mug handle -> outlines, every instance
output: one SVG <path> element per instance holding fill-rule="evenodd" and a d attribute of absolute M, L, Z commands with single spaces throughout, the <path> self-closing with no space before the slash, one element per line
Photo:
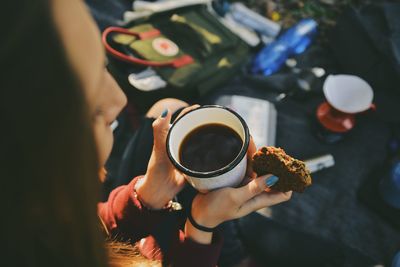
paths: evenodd
<path fill-rule="evenodd" d="M 376 104 L 374 103 L 372 103 L 369 108 L 364 111 L 363 111 L 357 114 L 365 114 L 369 112 L 370 111 L 371 111 L 375 112 L 377 108 L 376 109 Z"/>

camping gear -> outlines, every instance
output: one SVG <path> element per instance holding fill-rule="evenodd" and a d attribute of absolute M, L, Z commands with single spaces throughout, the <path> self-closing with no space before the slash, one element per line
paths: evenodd
<path fill-rule="evenodd" d="M 261 15 L 250 9 L 241 3 L 234 3 L 230 5 L 229 11 L 235 21 L 255 31 L 261 35 L 266 37 L 271 40 L 275 39 L 281 30 L 281 26 L 277 23 Z"/>
<path fill-rule="evenodd" d="M 316 114 L 318 120 L 321 124 L 324 127 L 328 130 L 337 133 L 344 133 L 350 131 L 355 125 L 355 115 L 371 109 L 375 110 L 375 106 L 372 102 L 373 98 L 373 91 L 367 82 L 356 76 L 350 75 L 329 75 L 325 81 L 323 87 L 323 91 L 327 101 L 319 105 Z"/>
<path fill-rule="evenodd" d="M 110 27 L 104 30 L 102 40 L 108 53 L 119 61 L 126 62 L 133 66 L 145 68 L 151 66 L 161 80 L 165 80 L 168 86 L 161 90 L 168 90 L 168 96 L 196 96 L 203 95 L 230 78 L 241 64 L 245 62 L 249 54 L 249 46 L 219 22 L 217 18 L 208 11 L 206 5 L 194 5 L 152 14 L 152 15 L 131 22 L 123 28 L 119 27 Z M 150 103 L 163 95 L 151 94 L 152 88 L 144 90 Z"/>
<path fill-rule="evenodd" d="M 270 75 L 280 70 L 284 63 L 290 56 L 303 53 L 312 41 L 317 32 L 317 24 L 315 20 L 311 19 L 303 19 L 294 26 L 290 28 L 275 41 L 269 44 L 260 51 L 255 57 L 252 63 L 250 70 L 251 74 L 257 74 Z"/>

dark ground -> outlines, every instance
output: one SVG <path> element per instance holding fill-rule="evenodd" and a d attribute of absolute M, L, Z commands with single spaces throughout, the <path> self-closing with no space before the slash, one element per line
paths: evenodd
<path fill-rule="evenodd" d="M 360 187 L 373 169 L 380 165 L 384 161 L 387 151 L 386 144 L 390 136 L 390 128 L 374 114 L 359 118 L 357 127 L 342 142 L 332 145 L 322 143 L 316 136 L 312 126 L 314 111 L 323 100 L 323 96 L 316 96 L 304 101 L 299 101 L 288 99 L 276 105 L 278 112 L 278 118 L 276 146 L 284 148 L 287 153 L 299 159 L 305 159 L 328 153 L 333 154 L 336 166 L 313 174 L 313 185 L 302 194 L 294 193 L 291 201 L 265 209 L 261 213 L 282 227 L 317 237 L 316 241 L 310 236 L 296 238 L 293 232 L 284 240 L 285 235 L 289 230 L 280 230 L 269 223 L 261 220 L 255 222 L 251 219 L 243 219 L 242 223 L 246 229 L 257 229 L 259 234 L 252 238 L 252 242 L 259 239 L 260 247 L 267 246 L 261 251 L 264 255 L 276 249 L 279 253 L 266 256 L 280 259 L 275 263 L 267 266 L 296 266 L 296 260 L 290 262 L 291 255 L 298 256 L 298 249 L 306 245 L 305 251 L 310 255 L 308 259 L 313 257 L 318 258 L 317 248 L 324 253 L 331 248 L 327 245 L 319 242 L 333 242 L 344 246 L 344 253 L 351 254 L 359 253 L 371 259 L 376 264 L 388 264 L 394 255 L 400 248 L 400 232 L 361 202 L 357 196 Z M 230 83 L 222 93 L 244 95 L 270 100 L 273 96 L 238 81 Z M 347 256 L 340 263 L 329 265 L 310 263 L 304 266 L 373 266 L 352 263 L 352 259 Z M 287 250 L 279 249 L 281 246 Z"/>

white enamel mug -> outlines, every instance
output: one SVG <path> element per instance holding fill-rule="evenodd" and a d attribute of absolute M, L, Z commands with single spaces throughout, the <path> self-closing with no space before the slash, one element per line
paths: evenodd
<path fill-rule="evenodd" d="M 196 189 L 201 192 L 207 192 L 216 189 L 226 187 L 232 187 L 237 186 L 241 182 L 245 175 L 247 163 L 247 159 L 246 155 L 250 139 L 249 129 L 242 117 L 232 110 L 226 107 L 214 105 L 202 106 L 185 114 L 173 123 L 169 131 L 167 138 L 167 153 L 173 165 L 180 171 L 185 174 L 187 181 Z M 207 172 L 201 172 L 188 169 L 180 163 L 179 156 L 179 152 L 181 144 L 185 137 L 194 129 L 206 124 L 214 124 L 214 123 L 226 125 L 232 129 L 242 138 L 243 144 L 240 151 L 234 160 L 227 165 L 219 169 Z"/>

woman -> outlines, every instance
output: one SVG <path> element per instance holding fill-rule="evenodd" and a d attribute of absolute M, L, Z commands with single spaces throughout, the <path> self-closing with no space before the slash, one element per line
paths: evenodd
<path fill-rule="evenodd" d="M 49 0 L 26 1 L 7 1 L 7 8 L 2 8 L 0 19 L 5 26 L 0 47 L 0 61 L 2 65 L 0 105 L 2 122 L 7 127 L 1 131 L 1 154 L 0 163 L 3 181 L 1 198 L 4 203 L 2 221 L 3 243 L 8 245 L 3 251 L 3 262 L 20 266 L 107 266 L 107 258 L 104 252 L 104 242 L 98 228 L 97 203 L 100 198 L 98 170 L 104 165 L 112 146 L 112 133 L 109 126 L 126 103 L 125 97 L 105 68 L 105 57 L 98 31 L 81 0 Z M 126 212 L 128 207 L 137 212 L 137 221 L 143 220 L 143 207 L 147 207 L 146 213 L 164 207 L 184 186 L 183 176 L 171 167 L 163 150 L 163 144 L 172 112 L 167 110 L 154 123 L 155 144 L 148 170 L 140 184 L 135 184 L 138 178 L 129 185 L 112 193 L 114 199 L 100 205 L 100 214 L 108 230 L 131 234 L 139 238 L 147 234 L 121 226 L 129 216 L 115 217 L 119 211 Z M 195 196 L 192 206 L 192 215 L 195 222 L 211 229 L 224 221 L 243 216 L 259 208 L 281 202 L 290 198 L 290 194 L 264 192 L 268 183 L 268 177 L 260 177 L 240 188 L 225 188 L 208 194 Z M 213 255 L 201 266 L 214 266 L 218 252 L 219 240 L 210 232 L 203 232 L 186 220 L 184 232 L 179 232 L 175 248 L 168 257 L 169 264 L 177 266 L 188 266 L 180 259 L 184 251 L 192 252 L 190 259 L 202 259 L 202 254 Z M 120 205 L 108 205 L 116 199 L 120 200 Z M 122 195 L 130 199 L 122 199 L 121 191 L 129 192 Z M 112 209 L 118 206 L 119 210 Z"/>

